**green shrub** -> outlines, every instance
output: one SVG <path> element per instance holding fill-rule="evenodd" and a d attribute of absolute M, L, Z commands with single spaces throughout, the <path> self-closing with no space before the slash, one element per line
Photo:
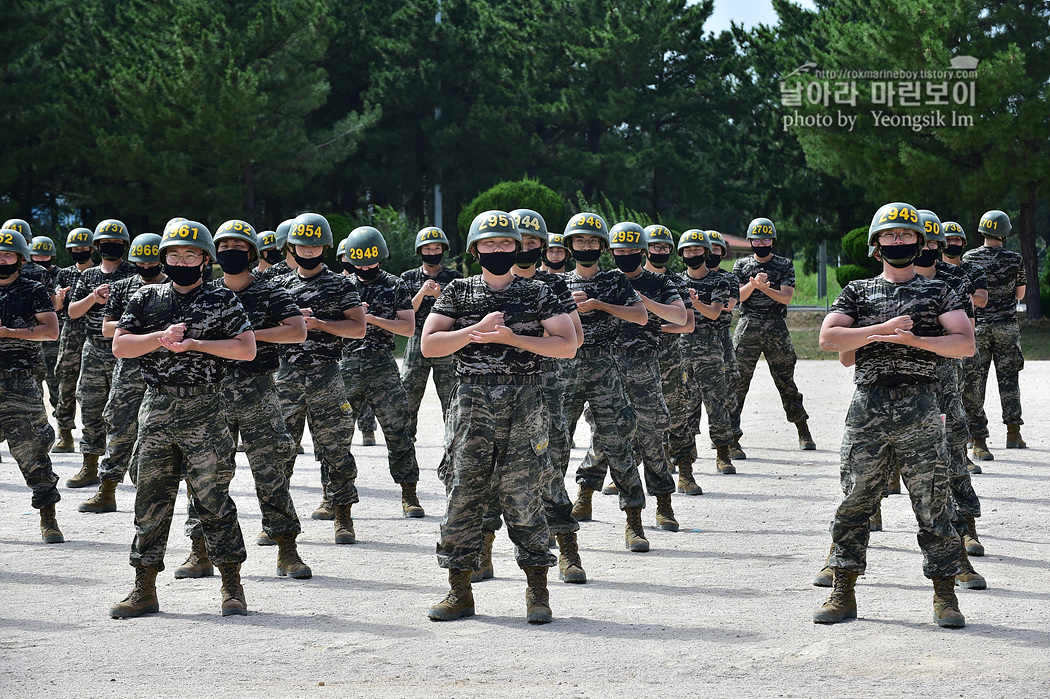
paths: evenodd
<path fill-rule="evenodd" d="M 837 268 L 835 274 L 839 286 L 844 288 L 849 282 L 859 279 L 864 279 L 876 276 L 878 272 L 873 271 L 867 267 L 851 264 L 847 264 Z"/>
<path fill-rule="evenodd" d="M 843 236 L 841 246 L 843 252 L 853 264 L 865 267 L 876 267 L 872 263 L 873 258 L 868 256 L 868 246 L 867 242 L 868 232 L 867 228 L 858 228 L 852 230 Z"/>
<path fill-rule="evenodd" d="M 532 209 L 541 215 L 550 231 L 561 231 L 567 219 L 565 200 L 553 190 L 536 180 L 526 177 L 519 181 L 509 181 L 501 182 L 481 193 L 461 210 L 457 219 L 458 229 L 464 241 L 474 218 L 480 213 L 491 210 L 509 211 L 521 208 Z"/>

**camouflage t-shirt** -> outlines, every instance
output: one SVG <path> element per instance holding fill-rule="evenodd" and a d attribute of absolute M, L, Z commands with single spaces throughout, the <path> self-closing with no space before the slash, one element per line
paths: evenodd
<path fill-rule="evenodd" d="M 716 268 L 710 272 L 719 275 L 723 275 L 729 280 L 731 292 L 731 297 L 739 305 L 740 299 L 740 287 L 735 276 L 732 272 L 720 268 Z M 716 324 L 719 330 L 728 330 L 732 323 L 732 312 L 727 301 L 725 307 L 719 317 Z M 687 298 L 686 304 L 689 308 L 689 302 Z"/>
<path fill-rule="evenodd" d="M 935 270 L 934 279 L 938 279 L 946 282 L 959 294 L 968 317 L 974 318 L 974 309 L 971 298 L 973 291 L 968 275 L 959 267 L 941 261 L 937 261 L 934 268 Z"/>
<path fill-rule="evenodd" d="M 31 328 L 37 325 L 36 314 L 53 312 L 54 308 L 47 290 L 42 284 L 19 274 L 16 280 L 5 286 L 0 286 L 0 325 L 13 329 Z M 6 337 L 0 339 L 0 371 L 11 370 L 33 370 L 42 359 L 41 342 Z"/>
<path fill-rule="evenodd" d="M 280 286 L 272 279 L 260 279 L 256 278 L 244 289 L 234 292 L 247 314 L 253 330 L 259 330 L 277 327 L 285 319 L 302 315 L 298 307 L 286 289 Z M 247 362 L 238 361 L 234 364 L 252 373 L 259 374 L 274 371 L 279 367 L 279 349 L 283 345 L 256 340 L 257 353 L 255 359 Z"/>
<path fill-rule="evenodd" d="M 401 274 L 401 278 L 406 284 L 412 297 L 419 293 L 426 280 L 435 281 L 443 290 L 448 283 L 455 279 L 463 278 L 459 271 L 442 267 L 437 276 L 431 277 L 424 273 L 422 266 L 405 271 Z M 429 314 L 438 297 L 424 296 L 421 300 L 419 309 L 415 313 L 415 335 L 420 334 L 426 318 Z"/>
<path fill-rule="evenodd" d="M 517 334 L 538 337 L 543 335 L 542 321 L 564 314 L 564 309 L 549 286 L 536 280 L 517 277 L 503 290 L 493 290 L 480 274 L 469 278 L 454 280 L 447 285 L 434 305 L 431 312 L 454 320 L 453 331 L 479 323 L 490 312 L 503 312 L 504 324 Z M 462 377 L 494 375 L 541 375 L 548 368 L 545 363 L 546 357 L 524 350 L 497 343 L 469 343 L 454 354 L 457 375 Z"/>
<path fill-rule="evenodd" d="M 281 261 L 269 267 L 265 270 L 260 272 L 257 268 L 251 273 L 261 279 L 275 279 L 280 276 L 288 274 L 293 271 L 289 266 L 285 260 L 281 260 Z"/>
<path fill-rule="evenodd" d="M 648 320 L 644 327 L 633 323 L 621 323 L 613 352 L 617 354 L 654 355 L 658 352 L 662 325 L 667 322 L 647 310 Z M 641 274 L 628 280 L 634 290 L 639 294 L 657 303 L 666 305 L 681 299 L 679 288 L 667 275 L 654 273 L 648 270 L 642 269 Z"/>
<path fill-rule="evenodd" d="M 567 285 L 563 275 L 556 274 L 537 269 L 533 278 L 550 286 L 552 290 L 564 309 L 565 314 L 569 314 L 577 310 L 577 306 Z"/>
<path fill-rule="evenodd" d="M 321 271 L 312 277 L 304 278 L 297 273 L 286 274 L 273 280 L 277 284 L 287 290 L 295 304 L 301 309 L 312 308 L 313 316 L 321 320 L 338 321 L 346 320 L 344 312 L 360 306 L 361 301 L 352 281 L 343 275 L 332 272 L 326 265 L 322 265 Z M 321 330 L 310 330 L 304 343 L 282 345 L 280 351 L 282 359 L 297 367 L 316 367 L 338 362 L 342 355 L 343 338 Z"/>
<path fill-rule="evenodd" d="M 932 337 L 943 335 L 943 329 L 938 322 L 938 317 L 951 311 L 964 309 L 964 302 L 959 293 L 941 280 L 930 280 L 917 274 L 911 280 L 901 283 L 888 282 L 882 276 L 850 282 L 842 291 L 829 312 L 842 314 L 854 319 L 853 327 L 867 327 L 879 324 L 898 316 L 909 315 L 913 321 L 911 332 L 917 336 Z M 925 350 L 887 342 L 873 342 L 856 350 L 854 382 L 859 385 L 897 386 L 932 383 L 937 380 L 936 367 L 940 361 L 939 355 Z"/>
<path fill-rule="evenodd" d="M 50 294 L 54 292 L 54 277 L 42 266 L 34 261 L 30 261 L 23 265 L 20 271 L 20 275 L 30 280 L 38 282 L 45 287 L 45 290 Z"/>
<path fill-rule="evenodd" d="M 601 270 L 594 277 L 586 278 L 579 276 L 575 271 L 562 275 L 570 291 L 584 291 L 589 299 L 595 299 L 613 305 L 626 306 L 642 302 L 624 274 L 617 270 Z M 583 348 L 609 347 L 618 334 L 622 320 L 603 311 L 596 310 L 579 314 L 584 332 Z"/>
<path fill-rule="evenodd" d="M 250 321 L 235 294 L 220 283 L 206 282 L 185 294 L 176 291 L 171 282 L 159 284 L 144 284 L 130 299 L 117 327 L 135 334 L 146 334 L 163 330 L 174 324 L 182 323 L 186 325 L 184 339 L 217 340 L 231 339 L 251 329 Z M 219 383 L 230 361 L 213 355 L 194 351 L 179 353 L 161 347 L 138 358 L 145 384 L 153 386 L 190 386 Z"/>
<path fill-rule="evenodd" d="M 123 260 L 119 267 L 110 274 L 105 273 L 101 266 L 93 267 L 84 271 L 78 279 L 76 285 L 70 293 L 72 298 L 67 296 L 67 305 L 90 296 L 96 288 L 104 284 L 113 284 L 119 280 L 137 276 L 137 267 Z M 102 337 L 102 318 L 104 314 L 105 306 L 96 304 L 84 315 L 87 332 L 87 336 L 97 343 L 109 344 L 111 339 Z"/>
<path fill-rule="evenodd" d="M 679 278 L 687 290 L 692 289 L 696 290 L 699 301 L 708 305 L 719 303 L 728 305 L 735 283 L 733 277 L 727 274 L 715 274 L 710 271 L 702 278 L 697 279 L 689 276 L 687 271 L 679 274 Z M 722 318 L 724 313 L 715 319 L 709 319 L 691 305 L 691 298 L 687 303 L 687 308 L 691 309 L 694 315 L 694 332 L 705 331 L 722 328 Z"/>
<path fill-rule="evenodd" d="M 145 284 L 140 275 L 137 274 L 131 277 L 120 280 L 111 285 L 109 298 L 103 312 L 103 317 L 119 321 L 122 317 L 131 298 L 138 289 Z"/>
<path fill-rule="evenodd" d="M 68 306 L 71 299 L 73 291 L 82 272 L 74 265 L 68 267 L 60 269 L 56 277 L 55 286 L 56 289 L 67 288 L 69 289 L 63 303 L 61 311 L 58 312 L 60 323 L 69 322 L 77 323 L 83 325 L 87 320 L 83 317 L 71 321 L 68 316 Z"/>
<path fill-rule="evenodd" d="M 768 262 L 761 263 L 756 260 L 753 255 L 736 261 L 733 271 L 739 287 L 744 285 L 761 272 L 765 272 L 771 289 L 778 290 L 785 286 L 794 287 L 796 282 L 793 263 L 785 257 L 774 254 Z M 741 314 L 747 316 L 775 316 L 786 317 L 787 305 L 779 303 L 756 288 L 746 301 L 740 302 Z"/>
<path fill-rule="evenodd" d="M 376 317 L 391 320 L 397 319 L 397 311 L 412 310 L 412 298 L 408 286 L 401 278 L 382 270 L 378 277 L 369 283 L 362 282 L 354 273 L 347 277 L 355 287 L 362 302 L 368 304 L 367 313 Z M 368 324 L 365 337 L 361 339 L 345 339 L 343 347 L 344 355 L 369 356 L 392 353 L 395 347 L 394 334 L 373 324 Z"/>
<path fill-rule="evenodd" d="M 978 324 L 1016 321 L 1016 304 L 1015 291 L 1017 286 L 1028 285 L 1021 254 L 998 247 L 981 246 L 965 253 L 963 260 L 981 268 L 986 277 L 988 293 L 988 304 L 983 308 L 976 308 L 975 315 Z"/>

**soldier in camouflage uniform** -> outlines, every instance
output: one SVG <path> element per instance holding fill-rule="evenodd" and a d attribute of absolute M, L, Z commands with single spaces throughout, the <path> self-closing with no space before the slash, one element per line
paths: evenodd
<path fill-rule="evenodd" d="M 117 359 L 113 371 L 110 393 L 103 415 L 106 425 L 106 451 L 99 464 L 99 488 L 97 493 L 78 507 L 81 512 L 103 513 L 116 511 L 115 489 L 128 470 L 138 430 L 138 412 L 146 389 L 137 358 Z M 160 235 L 147 233 L 138 236 L 132 241 L 128 261 L 136 266 L 138 274 L 111 284 L 109 296 L 103 315 L 102 335 L 107 338 L 113 338 L 118 323 L 134 293 L 145 284 L 164 283 L 168 281 L 162 270 L 159 255 Z M 136 476 L 131 473 L 133 483 Z"/>
<path fill-rule="evenodd" d="M 133 591 L 108 611 L 113 618 L 135 617 L 159 611 L 155 577 L 164 567 L 164 555 L 180 482 L 184 472 L 191 501 L 200 518 L 210 559 L 217 564 L 222 575 L 222 616 L 248 614 L 239 574 L 246 552 L 229 486 L 234 472 L 235 443 L 224 419 L 226 408 L 220 386 L 229 361 L 248 361 L 255 357 L 256 346 L 249 319 L 234 293 L 220 284 L 204 283 L 202 270 L 217 258 L 208 228 L 194 221 L 183 221 L 166 227 L 158 250 L 171 283 L 143 285 L 130 300 L 113 337 L 113 353 L 118 358 L 137 357 L 147 387 L 139 414 L 139 431 L 132 458 L 136 475 L 135 530 L 130 562 L 137 572 Z"/>
<path fill-rule="evenodd" d="M 679 531 L 671 501 L 671 494 L 675 492 L 675 480 L 671 474 L 665 444 L 670 426 L 670 414 L 663 395 L 658 354 L 662 324 L 682 324 L 689 317 L 678 286 L 667 276 L 642 269 L 646 249 L 646 231 L 636 223 L 624 222 L 616 225 L 610 231 L 610 246 L 615 264 L 625 275 L 647 309 L 647 323 L 641 326 L 631 323 L 622 323 L 615 341 L 613 354 L 626 395 L 637 417 L 637 426 L 634 436 L 634 454 L 641 457 L 644 468 L 646 490 L 657 502 L 655 517 L 658 527 L 668 531 Z M 577 471 L 577 480 L 590 488 L 600 487 L 607 470 L 607 464 L 599 442 L 595 440 Z"/>
<path fill-rule="evenodd" d="M 368 326 L 364 339 L 351 339 L 344 342 L 340 367 L 351 410 L 351 439 L 354 420 L 366 404 L 371 406 L 383 430 L 387 446 L 389 469 L 394 482 L 402 487 L 402 512 L 405 517 L 420 518 L 425 514 L 419 502 L 416 490 L 419 477 L 407 399 L 393 354 L 395 346 L 394 335 L 411 336 L 415 328 L 410 291 L 403 280 L 381 269 L 381 262 L 390 255 L 385 240 L 378 230 L 368 225 L 353 229 L 345 242 L 345 258 L 352 269 L 349 278 L 365 308 L 365 319 Z"/>
<path fill-rule="evenodd" d="M 794 293 L 795 277 L 793 262 L 771 251 L 778 235 L 770 219 L 756 218 L 749 225 L 747 234 L 754 256 L 736 261 L 734 269 L 740 291 L 741 314 L 735 331 L 734 344 L 739 380 L 736 386 L 736 404 L 732 406 L 731 421 L 735 440 L 731 454 L 736 459 L 746 458 L 739 444 L 742 433 L 740 417 L 748 390 L 760 355 L 765 355 L 775 385 L 780 395 L 788 420 L 797 426 L 800 448 L 808 450 L 816 449 L 807 424 L 808 415 L 803 405 L 803 398 L 794 381 L 794 368 L 797 360 L 786 324 L 787 307 Z"/>
<path fill-rule="evenodd" d="M 57 301 L 56 294 L 57 288 L 56 283 L 60 268 L 52 262 L 57 254 L 57 250 L 53 241 L 48 236 L 34 236 L 31 241 L 30 251 L 32 261 L 44 268 L 48 276 L 49 283 L 46 288 L 50 291 L 53 302 Z M 42 347 L 46 372 L 45 380 L 48 387 L 48 398 L 52 411 L 57 407 L 59 386 L 55 374 L 58 352 L 58 340 L 44 342 Z"/>
<path fill-rule="evenodd" d="M 451 245 L 441 228 L 425 227 L 416 234 L 415 251 L 422 259 L 422 266 L 402 272 L 401 277 L 412 295 L 412 305 L 415 315 L 415 332 L 409 339 L 405 350 L 401 372 L 401 380 L 407 396 L 410 419 L 409 434 L 415 440 L 417 432 L 419 406 L 424 394 L 428 376 L 433 372 L 433 381 L 439 399 L 443 418 L 447 411 L 450 396 L 455 384 L 453 361 L 448 357 L 424 358 L 420 350 L 420 341 L 422 328 L 428 314 L 445 286 L 454 279 L 463 278 L 459 271 L 442 266 L 440 261 Z"/>
<path fill-rule="evenodd" d="M 58 335 L 58 321 L 48 292 L 42 285 L 21 275 L 19 270 L 31 254 L 23 238 L 13 229 L 1 229 L 0 234 L 0 433 L 6 440 L 28 486 L 33 492 L 31 505 L 40 511 L 41 536 L 45 543 L 62 543 L 64 539 L 56 520 L 55 505 L 61 498 L 56 486 L 58 478 L 53 471 L 48 451 L 54 440 L 54 432 L 48 422 L 41 394 L 35 377 L 40 355 L 35 346 L 42 342 L 55 339 Z"/>
<path fill-rule="evenodd" d="M 106 450 L 106 426 L 103 414 L 109 397 L 114 366 L 111 340 L 102 335 L 102 322 L 112 283 L 137 275 L 137 268 L 122 259 L 129 247 L 131 241 L 126 225 L 114 219 L 107 219 L 97 225 L 92 239 L 93 245 L 102 257 L 102 265 L 82 272 L 68 299 L 68 312 L 71 319 L 86 317 L 86 340 L 82 354 L 81 373 L 77 388 L 77 397 L 80 403 L 83 426 L 81 448 L 84 458 L 82 469 L 66 482 L 67 487 L 78 488 L 99 484 L 98 462 Z"/>
<path fill-rule="evenodd" d="M 567 264 L 571 258 L 571 251 L 566 247 L 563 235 L 559 233 L 549 231 L 548 234 L 547 246 L 541 259 L 541 265 L 540 270 L 554 274 L 564 274 L 569 271 Z"/>
<path fill-rule="evenodd" d="M 72 453 L 75 448 L 72 432 L 75 427 L 76 399 L 76 389 L 80 374 L 82 355 L 87 329 L 87 318 L 69 319 L 68 314 L 69 295 L 82 273 L 94 266 L 91 241 L 93 234 L 91 230 L 84 228 L 75 228 L 68 233 L 65 246 L 73 258 L 74 264 L 60 270 L 56 278 L 56 306 L 61 327 L 55 373 L 58 384 L 58 402 L 54 412 L 59 430 L 59 440 L 52 449 L 52 453 Z"/>
<path fill-rule="evenodd" d="M 255 275 L 265 279 L 274 279 L 288 274 L 298 268 L 295 258 L 287 242 L 293 219 L 288 219 L 279 224 L 274 235 L 274 245 L 279 255 L 274 255 L 267 250 L 268 257 L 265 263 L 261 260 Z M 271 261 L 275 257 L 281 257 L 275 262 Z"/>
<path fill-rule="evenodd" d="M 295 272 L 278 277 L 276 282 L 288 291 L 306 319 L 308 333 L 305 343 L 284 346 L 276 383 L 288 431 L 297 443 L 302 437 L 305 424 L 309 420 L 316 455 L 320 456 L 323 500 L 313 516 L 318 519 L 334 519 L 336 544 L 355 544 L 356 540 L 350 507 L 359 500 L 355 482 L 358 468 L 350 449 L 353 427 L 345 387 L 339 368 L 343 339 L 362 339 L 366 331 L 365 313 L 353 283 L 345 276 L 332 272 L 323 262 L 324 249 L 335 246 L 330 227 L 324 216 L 305 212 L 290 223 L 288 246 L 297 266 Z M 294 454 L 286 463 L 286 474 L 290 481 L 295 461 Z"/>
<path fill-rule="evenodd" d="M 257 263 L 251 272 L 256 275 L 260 275 L 273 266 L 281 262 L 284 256 L 283 251 L 278 248 L 277 231 L 263 231 L 258 233 L 257 237 L 259 248 L 259 255 Z"/>
<path fill-rule="evenodd" d="M 618 489 L 620 506 L 626 515 L 625 544 L 630 551 L 647 552 L 649 547 L 641 520 L 645 499 L 633 451 L 633 435 L 636 425 L 636 414 L 627 400 L 611 346 L 623 321 L 643 326 L 648 322 L 648 314 L 641 299 L 622 272 L 618 270 L 602 270 L 596 265 L 601 254 L 610 244 L 608 226 L 600 216 L 590 213 L 579 213 L 570 218 L 563 234 L 577 267 L 565 276 L 565 280 L 576 301 L 584 333 L 584 341 L 573 360 L 565 363 L 568 382 L 564 401 L 567 424 L 571 434 L 583 410 L 585 403 L 589 405 L 595 424 L 591 439 L 604 454 L 613 480 Z M 579 490 L 572 515 L 579 521 L 590 521 L 594 481 L 577 475 Z M 557 465 L 560 471 L 567 469 L 568 452 Z"/>
<path fill-rule="evenodd" d="M 475 614 L 469 574 L 478 569 L 483 544 L 482 519 L 495 476 L 501 508 L 517 550 L 516 559 L 527 575 L 526 618 L 531 623 L 549 623 L 552 619 L 546 580 L 548 568 L 556 562 L 548 547 L 549 534 L 542 499 L 546 488 L 543 455 L 548 445 L 542 357 L 571 357 L 575 351 L 575 333 L 562 305 L 546 284 L 512 275 L 511 269 L 521 248 L 521 237 L 510 214 L 498 210 L 479 213 L 470 226 L 466 248 L 479 259 L 483 274 L 448 283 L 425 322 L 421 343 L 424 356 L 455 355 L 458 380 L 447 416 L 445 450 L 452 469 L 451 486 L 437 550 L 440 566 L 449 569 L 450 591 L 443 601 L 431 607 L 427 616 L 433 620 L 451 620 Z"/>
<path fill-rule="evenodd" d="M 53 284 L 54 280 L 53 276 L 42 266 L 29 257 L 25 259 L 20 270 L 19 275 L 29 280 L 37 282 L 44 286 L 53 304 L 57 301 Z M 47 363 L 44 351 L 44 343 L 34 343 L 28 347 L 39 356 L 34 363 L 34 373 L 41 395 L 43 395 L 43 386 L 48 374 Z M 10 231 L 17 231 L 31 251 L 33 237 L 31 227 L 24 219 L 9 219 L 3 225 L 3 229 Z"/>
<path fill-rule="evenodd" d="M 682 283 L 688 289 L 695 327 L 691 333 L 680 335 L 683 360 L 688 365 L 691 387 L 688 420 L 669 435 L 669 451 L 681 474 L 691 479 L 692 462 L 695 456 L 695 440 L 700 428 L 701 409 L 707 407 L 710 439 L 716 446 L 716 471 L 722 474 L 735 474 L 736 470 L 731 460 L 730 449 L 733 439 L 727 407 L 727 396 L 730 389 L 726 386 L 722 336 L 721 317 L 732 296 L 733 281 L 724 275 L 713 273 L 706 260 L 714 245 L 703 231 L 693 229 L 683 232 L 678 244 L 678 251 L 689 269 L 679 275 Z"/>
<path fill-rule="evenodd" d="M 833 571 L 833 590 L 827 602 L 812 616 L 815 623 L 835 623 L 857 616 L 855 581 L 865 571 L 870 519 L 886 491 L 894 463 L 898 463 L 919 525 L 918 543 L 923 552 L 923 573 L 934 581 L 934 621 L 940 626 L 956 628 L 966 625 L 954 592 L 955 576 L 960 572 L 961 540 L 952 525 L 947 446 L 937 398 L 937 365 L 940 357 L 962 357 L 973 353 L 972 331 L 959 294 L 943 281 L 927 279 L 915 273 L 913 262 L 920 248 L 925 246 L 923 226 L 915 207 L 897 202 L 878 209 L 869 228 L 869 248 L 883 263 L 883 273 L 875 278 L 851 282 L 841 293 L 823 323 L 820 335 L 821 349 L 854 354 L 856 390 L 846 420 L 841 453 L 845 496 L 830 526 L 834 548 L 828 562 Z"/>
<path fill-rule="evenodd" d="M 705 257 L 705 264 L 713 274 L 726 276 L 733 282 L 731 296 L 718 320 L 717 324 L 720 330 L 724 361 L 727 391 L 726 409 L 731 417 L 736 411 L 736 386 L 740 379 L 731 331 L 732 311 L 740 303 L 740 288 L 732 271 L 722 269 L 720 265 L 729 253 L 729 247 L 721 233 L 713 230 L 707 230 L 705 235 L 711 244 L 711 249 Z"/>
<path fill-rule="evenodd" d="M 1012 229 L 1009 217 L 1003 211 L 993 210 L 982 215 L 978 231 L 984 238 L 984 246 L 966 252 L 962 260 L 980 267 L 986 276 L 988 287 L 988 303 L 975 311 L 977 353 L 966 364 L 966 385 L 964 400 L 975 459 L 983 461 L 994 459 L 987 447 L 988 423 L 984 405 L 989 368 L 994 359 L 1004 422 L 1007 426 L 1006 448 L 1023 448 L 1027 446 L 1020 434 L 1022 416 L 1018 376 L 1024 365 L 1020 344 L 1020 333 L 1016 316 L 1017 301 L 1024 298 L 1027 282 L 1022 256 L 1018 253 L 1006 250 L 1002 245 Z"/>

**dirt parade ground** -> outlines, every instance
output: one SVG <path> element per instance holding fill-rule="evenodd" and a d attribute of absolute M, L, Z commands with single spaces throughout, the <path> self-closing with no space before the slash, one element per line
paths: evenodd
<path fill-rule="evenodd" d="M 261 515 L 244 453 L 231 489 L 249 551 L 242 572 L 250 616 L 220 617 L 220 577 L 176 581 L 171 574 L 190 550 L 182 529 L 186 498 L 180 494 L 164 570 L 157 579 L 161 613 L 123 621 L 110 619 L 106 610 L 130 591 L 135 576 L 127 558 L 133 534 L 134 489 L 126 482 L 117 489 L 117 514 L 84 514 L 75 510 L 95 489 L 70 490 L 63 483 L 79 468 L 80 454 L 54 456 L 62 497 L 57 513 L 67 544 L 42 544 L 30 493 L 4 444 L 0 454 L 0 692 L 5 697 L 167 697 L 528 696 L 532 697 L 823 696 L 1037 697 L 1050 695 L 1050 453 L 1050 362 L 1029 362 L 1021 376 L 1027 450 L 1006 450 L 994 380 L 989 385 L 992 460 L 973 481 L 984 508 L 977 526 L 988 555 L 971 560 L 989 582 L 986 591 L 958 590 L 966 629 L 939 629 L 932 621 L 932 585 L 924 577 L 907 495 L 891 496 L 883 505 L 885 531 L 871 535 L 867 575 L 858 582 L 859 620 L 832 626 L 813 625 L 811 615 L 828 593 L 811 585 L 831 543 L 827 525 L 840 499 L 838 446 L 852 389 L 851 372 L 834 362 L 800 362 L 796 376 L 819 450 L 801 453 L 764 364 L 760 364 L 744 413 L 746 461 L 738 462 L 738 475 L 718 476 L 705 433 L 698 441 L 697 479 L 705 494 L 673 497 L 681 532 L 662 532 L 653 524 L 654 500 L 642 514 L 653 551 L 641 555 L 624 550 L 624 519 L 614 497 L 595 495 L 595 521 L 582 524 L 579 538 L 588 584 L 567 585 L 550 576 L 552 624 L 535 628 L 524 621 L 525 579 L 504 529 L 495 541 L 495 579 L 474 585 L 477 617 L 444 623 L 429 622 L 426 610 L 447 592 L 447 576 L 436 564 L 435 545 L 445 500 L 436 474 L 443 432 L 432 386 L 423 404 L 417 453 L 422 472 L 419 488 L 426 518 L 402 519 L 398 489 L 389 476 L 384 445 L 364 447 L 354 438 L 361 503 L 352 508 L 359 544 L 335 546 L 332 523 L 308 518 L 320 499 L 319 470 L 308 441 L 295 470 L 291 491 L 304 526 L 299 549 L 315 576 L 305 582 L 275 576 L 276 548 L 255 546 Z M 566 487 L 575 495 L 573 471 L 585 452 L 575 448 Z M 581 420 L 575 444 L 585 446 L 589 433 Z"/>

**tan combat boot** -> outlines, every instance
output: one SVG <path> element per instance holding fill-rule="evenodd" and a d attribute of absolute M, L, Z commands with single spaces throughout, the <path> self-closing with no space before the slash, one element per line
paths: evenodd
<path fill-rule="evenodd" d="M 351 504 L 334 505 L 334 540 L 336 544 L 356 544 L 357 542 L 351 515 Z"/>
<path fill-rule="evenodd" d="M 277 542 L 273 539 L 264 531 L 260 531 L 256 539 L 256 544 L 260 546 L 272 546 L 277 545 Z"/>
<path fill-rule="evenodd" d="M 678 479 L 677 492 L 689 495 L 703 495 L 702 489 L 696 482 L 693 475 L 693 467 L 691 461 L 689 464 L 683 463 L 679 465 L 679 475 Z"/>
<path fill-rule="evenodd" d="M 416 491 L 417 482 L 401 483 L 402 493 L 402 500 L 403 516 L 406 518 L 420 518 L 424 517 L 425 513 L 419 501 Z"/>
<path fill-rule="evenodd" d="M 728 475 L 736 474 L 737 472 L 731 460 L 729 445 L 717 447 L 716 458 L 716 468 L 719 474 Z"/>
<path fill-rule="evenodd" d="M 954 591 L 955 577 L 942 577 L 933 579 L 934 589 L 933 603 L 934 611 L 934 621 L 938 626 L 946 628 L 965 628 L 965 620 L 959 609 L 958 600 Z"/>
<path fill-rule="evenodd" d="M 472 571 L 470 577 L 472 583 L 494 578 L 494 572 L 492 560 L 492 549 L 494 541 L 496 537 L 496 531 L 484 531 L 483 546 L 480 559 L 480 570 Z"/>
<path fill-rule="evenodd" d="M 236 564 L 228 564 L 219 566 L 222 579 L 221 590 L 222 597 L 221 610 L 221 616 L 242 615 L 247 615 L 248 613 L 244 592 L 240 580 L 240 563 Z"/>
<path fill-rule="evenodd" d="M 73 453 L 75 448 L 72 432 L 72 429 L 66 428 L 59 428 L 59 441 L 52 447 L 51 452 L 54 453 Z"/>
<path fill-rule="evenodd" d="M 442 601 L 429 608 L 428 615 L 429 619 L 436 621 L 446 621 L 475 615 L 475 610 L 470 581 L 471 571 L 459 569 L 449 569 L 449 578 L 450 590 Z"/>
<path fill-rule="evenodd" d="M 730 456 L 732 460 L 747 460 L 746 454 L 742 449 L 740 444 L 739 437 L 737 437 L 730 446 L 729 449 Z"/>
<path fill-rule="evenodd" d="M 813 614 L 813 623 L 829 624 L 838 623 L 844 620 L 857 618 L 857 607 L 855 593 L 855 585 L 859 572 L 836 567 L 833 571 L 833 590 L 825 604 Z"/>
<path fill-rule="evenodd" d="M 78 511 L 82 512 L 101 513 L 116 512 L 117 509 L 115 497 L 116 481 L 102 480 L 97 493 L 89 499 L 78 506 Z"/>
<path fill-rule="evenodd" d="M 526 613 L 528 623 L 537 624 L 545 624 L 552 622 L 552 612 L 549 605 L 549 592 L 547 588 L 547 580 L 548 568 L 540 566 L 523 568 L 527 577 L 526 604 L 527 608 Z"/>
<path fill-rule="evenodd" d="M 800 450 L 812 451 L 816 449 L 815 443 L 812 437 L 806 420 L 802 420 L 796 423 L 798 434 Z"/>
<path fill-rule="evenodd" d="M 83 465 L 76 475 L 66 480 L 66 487 L 73 488 L 80 488 L 89 486 L 99 484 L 98 469 L 99 456 L 94 454 L 83 454 Z"/>
<path fill-rule="evenodd" d="M 311 519 L 324 520 L 333 520 L 335 516 L 333 507 L 328 495 L 327 488 L 323 488 L 322 501 L 311 515 Z"/>
<path fill-rule="evenodd" d="M 969 589 L 982 590 L 987 589 L 987 584 L 986 579 L 975 571 L 969 560 L 965 547 L 963 547 L 960 559 L 960 573 L 956 575 L 955 580 L 957 585 L 965 589 Z"/>
<path fill-rule="evenodd" d="M 982 470 L 980 466 L 972 461 L 967 454 L 966 458 L 967 466 L 967 472 L 972 475 L 978 475 L 982 474 Z"/>
<path fill-rule="evenodd" d="M 641 518 L 641 508 L 627 508 L 625 511 L 627 522 L 625 529 L 625 545 L 627 549 L 633 552 L 648 552 L 650 549 L 649 543 L 644 534 L 644 529 Z"/>
<path fill-rule="evenodd" d="M 657 504 L 655 515 L 656 522 L 660 529 L 675 532 L 679 531 L 679 524 L 675 517 L 671 501 L 671 494 L 656 496 Z"/>
<path fill-rule="evenodd" d="M 572 517 L 578 521 L 590 521 L 592 518 L 592 496 L 595 491 L 580 484 L 577 499 L 572 508 Z"/>
<path fill-rule="evenodd" d="M 994 457 L 988 449 L 985 438 L 974 438 L 972 451 L 974 459 L 978 461 L 990 461 L 994 460 Z"/>
<path fill-rule="evenodd" d="M 275 541 L 279 548 L 278 553 L 276 573 L 278 577 L 288 576 L 295 579 L 308 579 L 312 577 L 312 570 L 302 560 L 298 553 L 295 532 L 278 535 Z"/>
<path fill-rule="evenodd" d="M 362 446 L 372 446 L 376 445 L 376 439 L 374 431 L 362 431 Z"/>
<path fill-rule="evenodd" d="M 832 544 L 825 562 L 825 566 L 821 570 L 813 579 L 812 584 L 819 587 L 832 587 L 834 575 L 833 570 L 829 565 L 831 556 L 834 552 L 834 544 Z"/>
<path fill-rule="evenodd" d="M 159 605 L 156 590 L 157 569 L 152 567 L 136 567 L 136 577 L 133 591 L 123 600 L 113 605 L 109 611 L 111 618 L 132 618 L 159 612 Z"/>
<path fill-rule="evenodd" d="M 869 532 L 879 532 L 883 531 L 883 525 L 881 507 L 881 503 L 873 516 L 869 517 Z"/>
<path fill-rule="evenodd" d="M 578 541 L 576 532 L 556 534 L 559 551 L 559 578 L 566 583 L 581 584 L 587 582 L 586 575 L 578 550 Z"/>
<path fill-rule="evenodd" d="M 49 504 L 41 507 L 39 511 L 40 515 L 40 527 L 42 539 L 45 543 L 64 543 L 64 537 L 58 525 L 56 517 L 55 504 Z"/>
<path fill-rule="evenodd" d="M 618 487 L 613 480 L 611 481 L 603 487 L 601 491 L 603 495 L 618 495 L 619 493 Z"/>
<path fill-rule="evenodd" d="M 983 544 L 979 541 L 976 529 L 975 517 L 966 517 L 967 530 L 963 536 L 963 541 L 966 552 L 970 555 L 977 557 L 982 557 L 986 554 Z"/>
<path fill-rule="evenodd" d="M 888 494 L 901 494 L 902 491 L 901 486 L 901 478 L 899 466 L 900 465 L 894 464 L 890 480 L 888 486 Z"/>
<path fill-rule="evenodd" d="M 185 562 L 173 572 L 176 579 L 209 577 L 214 576 L 214 570 L 207 553 L 205 539 L 201 537 L 191 537 L 191 551 Z"/>
<path fill-rule="evenodd" d="M 1009 424 L 1007 428 L 1006 449 L 1023 449 L 1027 448 L 1027 444 L 1021 437 L 1019 424 Z"/>

